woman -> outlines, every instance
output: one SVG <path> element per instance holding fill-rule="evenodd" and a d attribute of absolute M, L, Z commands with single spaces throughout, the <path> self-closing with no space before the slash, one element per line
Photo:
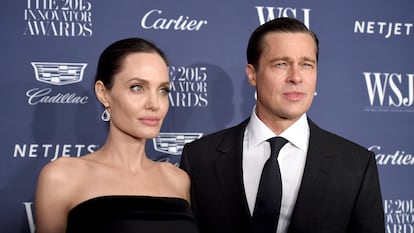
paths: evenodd
<path fill-rule="evenodd" d="M 147 139 L 157 136 L 169 107 L 168 93 L 169 89 L 168 63 L 164 53 L 151 42 L 138 38 L 131 38 L 115 42 L 103 51 L 99 60 L 95 83 L 95 91 L 98 99 L 105 108 L 102 119 L 109 122 L 109 132 L 105 143 L 98 151 L 77 158 L 63 157 L 46 165 L 40 173 L 35 201 L 37 233 L 86 232 L 114 232 L 118 233 L 137 232 L 168 232 L 193 233 L 197 231 L 189 205 L 189 192 L 190 180 L 186 173 L 169 163 L 155 162 L 148 158 L 145 152 L 145 144 Z"/>

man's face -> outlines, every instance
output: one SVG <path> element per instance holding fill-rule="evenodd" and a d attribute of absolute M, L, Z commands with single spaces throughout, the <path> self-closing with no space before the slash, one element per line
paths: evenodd
<path fill-rule="evenodd" d="M 281 120 L 287 120 L 292 123 L 310 108 L 315 92 L 317 76 L 317 69 L 316 46 L 315 42 L 309 34 L 305 33 L 274 32 L 266 35 L 263 39 L 263 51 L 259 60 L 258 66 L 257 70 L 250 64 L 247 65 L 246 70 L 250 84 L 256 87 L 257 93 L 257 116 L 266 124 L 271 124 Z"/>

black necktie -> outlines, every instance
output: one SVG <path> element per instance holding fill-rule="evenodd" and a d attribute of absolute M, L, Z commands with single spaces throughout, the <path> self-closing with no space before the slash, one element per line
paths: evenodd
<path fill-rule="evenodd" d="M 256 199 L 252 220 L 253 232 L 258 233 L 276 233 L 280 210 L 282 194 L 282 184 L 279 166 L 277 159 L 280 150 L 288 141 L 281 137 L 275 137 L 268 139 L 271 147 L 271 153 L 270 157 L 266 162 L 263 168 Z"/>

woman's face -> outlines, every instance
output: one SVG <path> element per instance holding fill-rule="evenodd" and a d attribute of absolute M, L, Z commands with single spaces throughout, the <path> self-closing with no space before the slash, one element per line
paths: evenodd
<path fill-rule="evenodd" d="M 151 138 L 156 137 L 159 132 L 169 107 L 169 100 L 168 96 L 170 88 L 168 68 L 163 59 L 156 53 L 133 53 L 125 57 L 122 63 L 120 72 L 113 77 L 113 86 L 110 90 L 106 90 L 107 106 L 111 116 L 111 124 L 112 130 L 118 130 L 135 138 Z"/>

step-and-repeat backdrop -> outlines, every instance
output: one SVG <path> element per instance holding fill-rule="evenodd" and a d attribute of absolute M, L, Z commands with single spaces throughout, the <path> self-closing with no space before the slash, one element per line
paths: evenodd
<path fill-rule="evenodd" d="M 387 233 L 414 233 L 414 142 L 412 134 L 414 127 L 414 2 L 407 0 L 386 1 L 370 0 L 365 1 L 279 0 L 213 0 L 207 1 L 131 0 L 109 1 L 79 0 L 20 0 L 3 2 L 0 9 L 0 192 L 0 231 L 6 233 L 34 233 L 34 195 L 39 171 L 45 164 L 62 156 L 80 156 L 98 149 L 105 140 L 107 125 L 99 119 L 103 109 L 94 96 L 93 82 L 98 56 L 104 48 L 114 41 L 128 37 L 144 37 L 154 42 L 165 51 L 170 60 L 171 92 L 169 98 L 171 107 L 164 125 L 158 137 L 148 142 L 147 151 L 152 159 L 179 164 L 183 144 L 204 135 L 236 124 L 250 115 L 254 104 L 254 90 L 248 84 L 244 69 L 246 63 L 245 52 L 249 36 L 256 27 L 272 18 L 286 16 L 298 18 L 319 35 L 320 41 L 320 53 L 317 94 L 308 116 L 322 127 L 357 142 L 375 153 L 380 175 Z"/>

